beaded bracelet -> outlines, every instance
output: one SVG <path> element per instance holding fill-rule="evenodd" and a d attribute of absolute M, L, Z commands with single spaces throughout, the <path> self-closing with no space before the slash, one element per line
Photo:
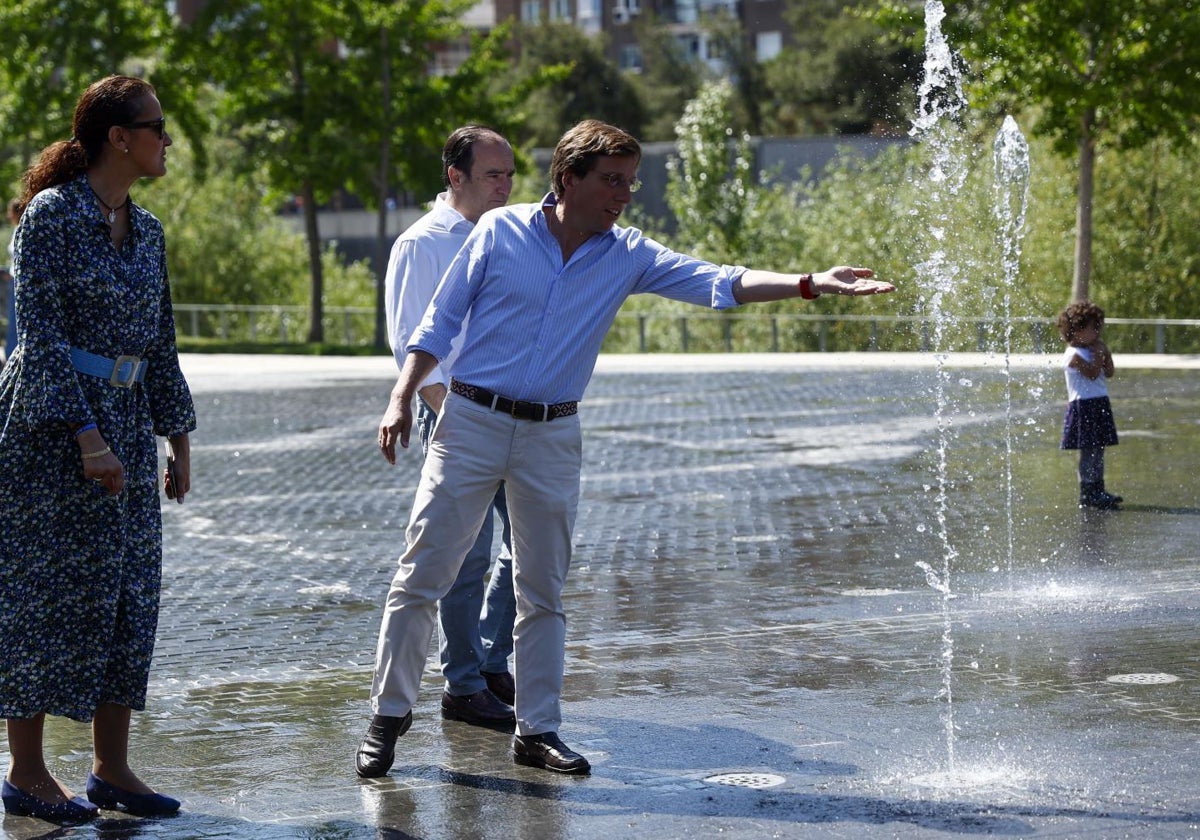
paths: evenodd
<path fill-rule="evenodd" d="M 107 446 L 99 451 L 88 453 L 81 453 L 81 459 L 95 459 L 111 453 L 111 449 Z"/>
<path fill-rule="evenodd" d="M 78 436 L 88 431 L 97 429 L 98 427 L 96 423 L 92 422 L 79 427 L 75 431 L 75 435 Z"/>

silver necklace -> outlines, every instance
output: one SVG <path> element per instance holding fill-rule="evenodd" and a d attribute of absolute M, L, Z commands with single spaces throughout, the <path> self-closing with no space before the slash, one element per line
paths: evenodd
<path fill-rule="evenodd" d="M 117 212 L 128 204 L 129 199 L 127 194 L 125 201 L 115 207 L 110 207 L 93 191 L 93 195 L 102 211 L 109 226 L 115 224 Z"/>

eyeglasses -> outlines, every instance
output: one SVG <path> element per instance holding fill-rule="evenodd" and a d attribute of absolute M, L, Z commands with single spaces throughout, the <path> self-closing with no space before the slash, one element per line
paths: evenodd
<path fill-rule="evenodd" d="M 128 123 L 123 125 L 122 128 L 132 129 L 147 128 L 155 130 L 159 140 L 163 139 L 165 132 L 165 116 L 155 120 L 143 121 Z"/>
<path fill-rule="evenodd" d="M 627 187 L 631 193 L 635 193 L 641 189 L 642 183 L 639 178 L 627 179 L 617 173 L 605 173 L 595 172 L 599 177 L 603 181 L 611 188 L 615 190 Z"/>

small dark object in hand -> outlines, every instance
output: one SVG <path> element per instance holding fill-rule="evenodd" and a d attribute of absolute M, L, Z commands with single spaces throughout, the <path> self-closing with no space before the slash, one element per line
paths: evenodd
<path fill-rule="evenodd" d="M 179 504 L 183 504 L 183 498 L 176 495 L 175 489 L 177 486 L 177 475 L 174 457 L 168 457 L 166 463 L 165 491 L 168 498 L 174 498 Z"/>

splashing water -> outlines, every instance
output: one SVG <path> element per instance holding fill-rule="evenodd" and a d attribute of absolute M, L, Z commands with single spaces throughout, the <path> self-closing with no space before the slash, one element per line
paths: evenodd
<path fill-rule="evenodd" d="M 955 772 L 955 731 L 952 683 L 954 648 L 951 602 L 954 596 L 951 572 L 958 554 L 948 529 L 949 476 L 947 458 L 953 436 L 948 395 L 949 374 L 946 368 L 945 334 L 952 318 L 947 311 L 947 298 L 959 284 L 960 270 L 949 257 L 945 234 L 951 222 L 951 209 L 966 177 L 966 155 L 961 152 L 962 139 L 954 118 L 965 108 L 961 76 L 940 25 L 946 14 L 941 0 L 927 0 L 925 7 L 925 60 L 918 115 L 909 134 L 920 141 L 929 149 L 928 189 L 923 193 L 918 209 L 925 222 L 930 249 L 928 258 L 918 266 L 918 273 L 932 290 L 928 303 L 933 325 L 933 348 L 937 365 L 935 384 L 935 408 L 938 436 L 936 452 L 937 491 L 935 498 L 936 532 L 942 548 L 942 569 L 938 572 L 924 562 L 916 564 L 924 569 L 928 584 L 942 595 L 942 642 L 941 665 L 943 710 L 942 717 L 949 772 Z"/>
<path fill-rule="evenodd" d="M 999 222 L 998 232 L 1002 252 L 1003 286 L 1005 404 L 1006 410 L 1005 437 L 1005 470 L 1008 584 L 1011 591 L 1013 578 L 1015 534 L 1013 504 L 1014 483 L 1012 469 L 1013 456 L 1012 381 L 1011 363 L 1012 341 L 1011 291 L 1017 279 L 1028 204 L 1030 165 L 1028 144 L 1012 115 L 1006 117 L 993 143 L 995 211 Z"/>

